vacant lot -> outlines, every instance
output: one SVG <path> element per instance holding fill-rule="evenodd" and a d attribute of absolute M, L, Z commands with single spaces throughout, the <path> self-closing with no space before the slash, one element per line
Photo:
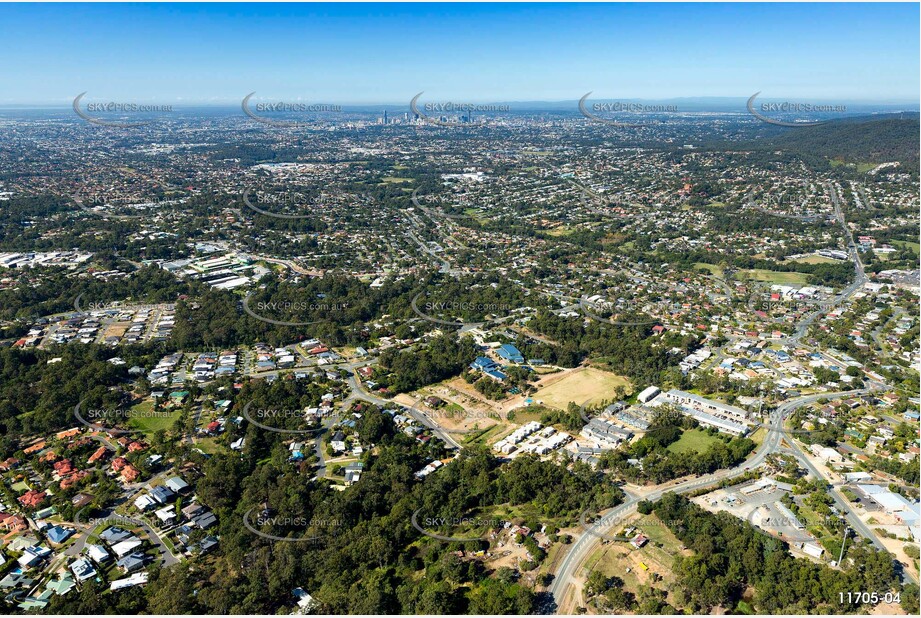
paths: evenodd
<path fill-rule="evenodd" d="M 607 576 L 617 576 L 624 581 L 624 589 L 637 594 L 643 586 L 651 586 L 670 591 L 675 581 L 672 567 L 676 556 L 689 554 L 682 544 L 662 523 L 655 515 L 644 516 L 639 514 L 635 514 L 624 521 L 623 527 L 636 526 L 636 533 L 644 533 L 651 541 L 641 549 L 637 549 L 628 543 L 621 541 L 613 541 L 602 545 L 589 556 L 584 565 L 588 571 L 598 570 Z M 659 575 L 663 579 L 656 582 L 653 574 Z M 669 592 L 669 601 L 674 600 Z"/>
<path fill-rule="evenodd" d="M 129 422 L 131 426 L 145 433 L 151 434 L 161 429 L 165 430 L 169 430 L 181 413 L 181 409 L 167 410 L 160 410 L 154 411 L 153 401 L 145 401 L 131 408 L 131 416 Z"/>
<path fill-rule="evenodd" d="M 742 278 L 779 284 L 796 284 L 805 285 L 807 281 L 807 275 L 803 273 L 791 272 L 783 272 L 760 269 L 751 269 L 747 270 L 742 270 L 738 271 L 738 277 Z"/>
<path fill-rule="evenodd" d="M 698 262 L 693 265 L 699 269 L 705 269 L 709 271 L 711 275 L 713 275 L 719 278 L 723 278 L 724 274 L 722 270 L 719 266 L 702 262 Z"/>
<path fill-rule="evenodd" d="M 799 263 L 816 264 L 831 264 L 838 263 L 841 261 L 818 255 L 810 255 L 805 257 L 804 257 L 793 260 L 791 260 Z"/>
<path fill-rule="evenodd" d="M 681 453 L 690 451 L 694 451 L 699 453 L 704 452 L 709 449 L 712 444 L 720 440 L 699 429 L 692 429 L 684 432 L 679 440 L 671 444 L 667 447 L 669 451 L 676 453 Z"/>
<path fill-rule="evenodd" d="M 545 405 L 563 410 L 567 409 L 570 402 L 580 405 L 587 402 L 592 403 L 597 403 L 603 400 L 610 400 L 614 398 L 614 388 L 619 385 L 624 386 L 628 393 L 632 389 L 629 380 L 625 377 L 593 368 L 583 368 L 571 372 L 564 377 L 541 389 L 534 396 L 535 400 L 542 401 Z"/>

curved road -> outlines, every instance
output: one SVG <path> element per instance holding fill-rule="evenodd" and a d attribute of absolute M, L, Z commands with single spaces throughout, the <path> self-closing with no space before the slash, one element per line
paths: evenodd
<path fill-rule="evenodd" d="M 399 403 L 377 397 L 364 390 L 359 381 L 355 372 L 351 372 L 348 379 L 349 386 L 351 387 L 352 393 L 343 403 L 344 406 L 349 400 L 358 399 L 377 405 L 383 408 L 398 406 L 406 409 L 407 413 L 420 423 L 431 430 L 434 435 L 446 443 L 449 449 L 460 449 L 461 445 L 456 441 L 436 423 L 432 421 L 419 410 L 408 408 Z"/>
<path fill-rule="evenodd" d="M 570 546 L 568 553 L 559 566 L 549 590 L 553 596 L 557 608 L 561 607 L 581 565 L 593 549 L 595 545 L 603 536 L 603 530 L 611 528 L 625 516 L 633 512 L 640 500 L 657 501 L 665 492 L 685 493 L 717 483 L 722 480 L 740 476 L 750 469 L 761 466 L 770 454 L 778 451 L 784 434 L 783 421 L 795 409 L 823 398 L 831 399 L 851 396 L 865 393 L 872 389 L 856 390 L 805 396 L 783 403 L 771 414 L 768 434 L 752 456 L 740 465 L 679 483 L 672 481 L 648 488 L 635 494 L 628 493 L 628 500 L 605 515 Z M 824 478 L 809 464 L 808 468 L 819 478 Z M 853 528 L 863 532 L 860 526 L 855 524 Z M 867 535 L 877 544 L 875 537 Z M 853 515 L 847 508 L 843 510 Z M 851 519 L 857 519 L 855 514 Z"/>

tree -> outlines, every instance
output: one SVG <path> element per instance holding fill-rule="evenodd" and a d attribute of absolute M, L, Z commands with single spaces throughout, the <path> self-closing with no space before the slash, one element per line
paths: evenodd
<path fill-rule="evenodd" d="M 485 579 L 472 589 L 468 595 L 469 604 L 467 613 L 474 614 L 491 614 L 495 615 L 516 614 L 529 614 L 533 611 L 535 598 L 533 592 L 518 584 L 507 584 L 494 579 Z"/>

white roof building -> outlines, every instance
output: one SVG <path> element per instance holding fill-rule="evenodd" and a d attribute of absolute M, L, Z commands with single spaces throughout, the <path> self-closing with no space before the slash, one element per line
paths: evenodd
<path fill-rule="evenodd" d="M 89 558 L 90 558 L 97 563 L 101 563 L 107 561 L 110 557 L 110 556 L 103 546 L 95 544 L 87 544 L 85 547 L 85 551 Z"/>
<path fill-rule="evenodd" d="M 660 394 L 660 389 L 655 386 L 650 386 L 645 389 L 638 394 L 638 400 L 643 403 L 647 403 L 648 402 Z"/>
<path fill-rule="evenodd" d="M 824 548 L 814 543 L 804 543 L 802 547 L 802 551 L 808 555 L 816 558 L 820 558 L 824 552 Z"/>
<path fill-rule="evenodd" d="M 117 590 L 147 583 L 149 575 L 147 572 L 140 572 L 132 575 L 130 577 L 113 581 L 110 586 L 110 590 Z"/>
<path fill-rule="evenodd" d="M 121 558 L 127 555 L 142 545 L 142 541 L 138 539 L 133 539 L 120 542 L 116 544 L 111 548 L 118 558 Z"/>

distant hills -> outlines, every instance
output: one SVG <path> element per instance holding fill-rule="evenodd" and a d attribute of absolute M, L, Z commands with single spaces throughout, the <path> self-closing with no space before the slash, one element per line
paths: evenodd
<path fill-rule="evenodd" d="M 774 147 L 832 159 L 837 159 L 852 163 L 876 163 L 899 161 L 908 169 L 917 170 L 919 165 L 919 151 L 921 147 L 919 113 L 907 113 L 872 117 L 862 117 L 837 120 L 819 126 L 783 130 L 769 139 L 769 143 Z"/>

